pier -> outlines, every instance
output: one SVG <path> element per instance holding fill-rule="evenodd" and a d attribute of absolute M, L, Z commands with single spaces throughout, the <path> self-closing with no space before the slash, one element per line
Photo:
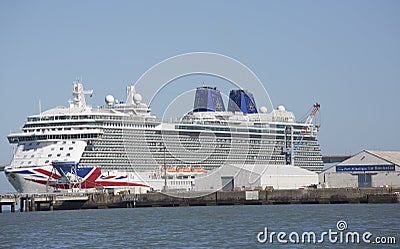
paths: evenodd
<path fill-rule="evenodd" d="M 17 205 L 18 201 L 18 199 L 16 195 L 8 194 L 10 195 L 0 195 L 0 213 L 2 213 L 3 209 L 3 205 L 6 206 L 10 206 L 11 208 L 11 212 L 15 212 L 15 206 Z"/>
<path fill-rule="evenodd" d="M 400 203 L 400 189 L 382 188 L 342 188 L 340 189 L 309 189 L 275 190 L 271 189 L 263 190 L 249 190 L 206 192 L 187 192 L 168 194 L 158 192 L 142 194 L 137 194 L 121 193 L 117 194 L 107 193 L 66 193 L 30 194 L 0 195 L 0 213 L 2 210 L 2 206 L 7 205 L 11 207 L 11 212 L 15 212 L 18 203 L 20 212 L 84 209 L 127 208 L 158 207 L 193 206 L 245 205 L 271 205 L 294 204 L 318 204 L 369 203 Z"/>
<path fill-rule="evenodd" d="M 19 205 L 20 212 L 26 212 L 39 211 L 50 210 L 71 209 L 79 209 L 81 205 L 73 205 L 73 204 L 86 202 L 89 198 L 89 195 L 81 193 L 74 193 L 70 194 L 14 194 L 0 195 L 0 214 L 2 211 L 2 206 L 11 206 L 11 212 L 15 212 L 15 208 Z M 54 209 L 54 205 L 56 208 Z"/>

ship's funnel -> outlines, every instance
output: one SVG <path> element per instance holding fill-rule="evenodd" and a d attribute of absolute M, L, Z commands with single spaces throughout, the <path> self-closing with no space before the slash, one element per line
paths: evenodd
<path fill-rule="evenodd" d="M 252 93 L 246 90 L 238 89 L 240 90 L 231 90 L 230 93 L 228 107 L 228 111 L 233 112 L 241 112 L 244 114 L 258 113 L 255 101 Z"/>
<path fill-rule="evenodd" d="M 220 112 L 225 111 L 225 107 L 222 98 L 220 91 L 217 88 L 213 87 L 199 87 L 196 91 L 194 106 L 193 112 Z"/>

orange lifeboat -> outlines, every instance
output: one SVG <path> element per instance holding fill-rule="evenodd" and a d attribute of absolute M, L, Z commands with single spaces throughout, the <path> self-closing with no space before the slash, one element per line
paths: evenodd
<path fill-rule="evenodd" d="M 166 173 L 168 176 L 173 176 L 177 174 L 177 170 L 174 168 L 167 168 Z"/>
<path fill-rule="evenodd" d="M 191 168 L 181 168 L 177 170 L 177 172 L 178 176 L 190 176 L 192 172 L 190 169 Z"/>
<path fill-rule="evenodd" d="M 204 169 L 205 168 L 194 168 L 196 169 L 192 169 L 193 174 L 198 175 L 202 174 L 206 172 Z"/>

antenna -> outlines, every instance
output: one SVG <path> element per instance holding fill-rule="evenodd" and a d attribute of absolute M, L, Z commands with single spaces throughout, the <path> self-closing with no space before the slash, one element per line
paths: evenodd
<path fill-rule="evenodd" d="M 76 81 L 73 84 L 74 107 L 86 107 L 85 95 L 91 95 L 93 94 L 93 90 L 84 90 L 83 87 L 82 83 L 78 81 Z"/>
<path fill-rule="evenodd" d="M 41 104 L 41 100 L 40 98 L 38 103 L 39 105 L 39 115 L 41 119 L 42 112 L 41 109 L 42 111 Z"/>

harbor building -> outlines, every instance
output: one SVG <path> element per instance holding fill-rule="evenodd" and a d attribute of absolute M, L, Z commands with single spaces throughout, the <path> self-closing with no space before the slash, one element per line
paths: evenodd
<path fill-rule="evenodd" d="M 351 187 L 356 188 L 379 187 L 391 187 L 393 188 L 400 187 L 400 151 L 382 151 L 364 150 L 347 159 L 322 171 L 319 175 L 319 185 L 323 188 L 342 188 Z"/>
<path fill-rule="evenodd" d="M 305 188 L 318 183 L 318 174 L 299 167 L 281 167 L 274 165 L 263 166 L 255 165 L 223 165 L 220 169 L 209 174 L 205 174 L 204 176 L 197 178 L 195 182 L 197 191 L 224 190 L 226 191 L 244 189 L 294 189 Z"/>

